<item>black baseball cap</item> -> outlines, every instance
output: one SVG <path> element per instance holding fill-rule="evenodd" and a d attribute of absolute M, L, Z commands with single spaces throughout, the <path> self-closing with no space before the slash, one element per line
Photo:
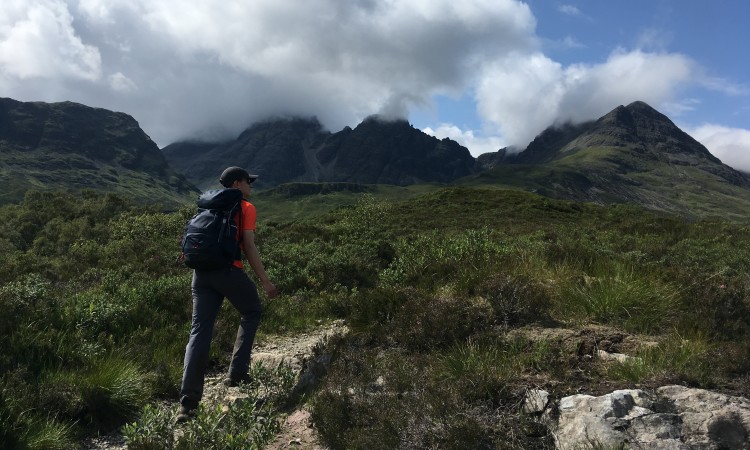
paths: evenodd
<path fill-rule="evenodd" d="M 247 180 L 250 184 L 257 179 L 258 175 L 249 174 L 249 172 L 242 168 L 236 166 L 232 166 L 225 169 L 222 173 L 219 180 L 224 187 L 228 187 L 232 185 L 234 181 L 243 180 Z"/>

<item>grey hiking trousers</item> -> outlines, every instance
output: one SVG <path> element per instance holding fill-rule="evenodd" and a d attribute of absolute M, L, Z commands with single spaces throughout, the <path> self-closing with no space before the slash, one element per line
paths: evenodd
<path fill-rule="evenodd" d="M 205 372 L 208 361 L 214 324 L 222 303 L 225 297 L 240 312 L 241 316 L 229 369 L 230 374 L 243 375 L 248 372 L 254 338 L 259 325 L 262 312 L 260 300 L 256 286 L 242 269 L 231 267 L 208 271 L 195 270 L 191 284 L 193 305 L 192 316 L 192 325 L 188 343 L 186 347 L 180 398 L 181 404 L 194 408 L 202 398 Z"/>

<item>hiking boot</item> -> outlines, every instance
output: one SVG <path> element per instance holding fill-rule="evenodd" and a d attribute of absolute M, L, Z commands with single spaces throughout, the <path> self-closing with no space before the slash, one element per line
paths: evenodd
<path fill-rule="evenodd" d="M 242 384 L 250 384 L 252 380 L 249 374 L 245 373 L 246 374 L 229 374 L 224 380 L 224 385 L 230 387 L 236 387 Z"/>
<path fill-rule="evenodd" d="M 185 423 L 193 419 L 196 415 L 197 407 L 193 407 L 186 405 L 181 405 L 175 420 L 176 423 L 179 424 Z"/>

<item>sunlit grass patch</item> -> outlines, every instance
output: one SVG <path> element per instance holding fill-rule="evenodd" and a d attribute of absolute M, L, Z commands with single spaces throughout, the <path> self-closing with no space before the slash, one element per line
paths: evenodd
<path fill-rule="evenodd" d="M 461 389 L 463 394 L 478 397 L 491 397 L 497 395 L 497 391 L 503 390 L 509 382 L 516 381 L 523 373 L 546 369 L 551 365 L 555 355 L 553 347 L 547 340 L 534 342 L 519 338 L 504 340 L 483 338 L 478 340 L 470 340 L 457 344 L 446 352 L 438 355 L 435 376 L 442 381 L 452 383 Z"/>
<path fill-rule="evenodd" d="M 101 427 L 106 428 L 117 425 L 126 420 L 134 417 L 151 397 L 151 385 L 148 374 L 143 371 L 136 363 L 116 356 L 111 356 L 95 362 L 90 369 L 78 375 L 76 380 L 85 409 L 87 419 Z"/>
<path fill-rule="evenodd" d="M 47 419 L 36 419 L 27 429 L 25 438 L 27 450 L 67 450 L 75 447 L 73 428 L 72 424 L 64 423 L 49 418 Z"/>
<path fill-rule="evenodd" d="M 611 266 L 598 269 L 593 276 L 584 275 L 580 281 L 563 286 L 560 296 L 561 303 L 558 313 L 564 318 L 576 321 L 584 321 L 588 320 L 604 323 L 615 323 L 632 332 L 653 332 L 660 331 L 660 326 L 664 323 L 669 323 L 671 318 L 678 314 L 677 308 L 676 291 L 671 285 L 655 281 L 622 264 L 612 264 Z"/>
<path fill-rule="evenodd" d="M 621 362 L 615 362 L 607 365 L 606 374 L 609 378 L 637 383 L 649 380 L 669 380 L 693 383 L 703 385 L 710 384 L 714 374 L 708 358 L 711 345 L 703 336 L 696 336 L 687 338 L 675 333 L 657 345 L 651 345 L 641 348 L 633 357 Z"/>

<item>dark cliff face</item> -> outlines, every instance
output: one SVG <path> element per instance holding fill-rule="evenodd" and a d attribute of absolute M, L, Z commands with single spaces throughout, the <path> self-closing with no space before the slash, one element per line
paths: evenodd
<path fill-rule="evenodd" d="M 0 177 L 0 182 L 10 187 L 14 194 L 4 196 L 1 201 L 18 201 L 27 188 L 74 190 L 84 188 L 128 194 L 140 201 L 154 202 L 181 197 L 195 189 L 170 167 L 156 145 L 140 128 L 137 122 L 129 115 L 69 102 L 55 103 L 21 102 L 10 99 L 0 99 L 0 164 L 8 168 Z"/>
<path fill-rule="evenodd" d="M 449 182 L 455 179 L 472 173 L 475 162 L 467 149 L 448 139 L 441 140 L 417 130 L 405 121 L 385 121 L 372 117 L 364 121 L 352 131 L 345 131 L 345 135 L 337 149 L 331 175 L 338 181 L 349 181 L 362 183 L 406 185 L 423 182 Z"/>
<path fill-rule="evenodd" d="M 593 122 L 587 122 L 580 124 L 565 124 L 552 126 L 546 129 L 531 142 L 524 151 L 517 154 L 508 160 L 508 162 L 522 164 L 539 164 L 551 161 L 558 158 L 560 149 L 576 137 L 587 131 L 592 126 Z"/>
<path fill-rule="evenodd" d="M 201 187 L 212 186 L 223 168 L 229 165 L 239 165 L 261 175 L 256 183 L 260 187 L 269 187 L 291 181 L 339 181 L 372 184 L 391 184 L 404 185 L 422 182 L 448 182 L 473 172 L 475 162 L 467 149 L 448 139 L 441 141 L 414 128 L 405 121 L 385 121 L 372 116 L 353 129 L 348 127 L 334 134 L 324 131 L 316 119 L 285 119 L 262 122 L 249 127 L 234 141 L 221 144 L 196 144 L 176 143 L 164 148 L 163 152 L 172 165 L 181 170 Z"/>
<path fill-rule="evenodd" d="M 255 124 L 247 129 L 234 140 L 221 143 L 188 143 L 182 142 L 169 145 L 162 150 L 169 163 L 183 173 L 197 185 L 203 189 L 218 186 L 218 177 L 224 168 L 235 165 L 246 168 L 250 171 L 261 175 L 256 182 L 257 187 L 268 187 L 277 185 L 286 181 L 305 178 L 306 170 L 306 148 L 323 140 L 330 134 L 324 131 L 316 119 L 279 119 Z"/>
<path fill-rule="evenodd" d="M 610 138 L 612 143 L 623 147 L 627 144 L 631 144 L 654 157 L 658 158 L 668 154 L 689 156 L 716 163 L 721 162 L 709 152 L 705 147 L 679 128 L 667 117 L 645 103 L 639 101 L 630 104 L 626 107 L 620 106 L 598 120 L 589 132 Z M 607 139 L 601 139 L 600 145 L 607 143 Z"/>
<path fill-rule="evenodd" d="M 137 122 L 129 115 L 69 102 L 52 104 L 42 103 L 25 103 L 7 99 L 0 99 L 0 139 L 6 149 L 18 151 L 46 151 L 81 155 L 96 161 L 114 163 L 130 168 L 145 169 L 156 174 L 165 172 L 168 166 L 155 143 L 141 130 Z"/>

